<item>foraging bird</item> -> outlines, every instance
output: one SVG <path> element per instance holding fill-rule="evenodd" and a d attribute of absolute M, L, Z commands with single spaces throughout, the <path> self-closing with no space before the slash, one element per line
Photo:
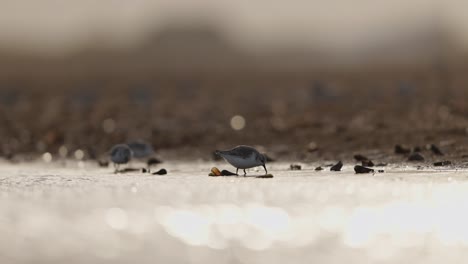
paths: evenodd
<path fill-rule="evenodd" d="M 154 154 L 154 150 L 152 146 L 148 143 L 138 140 L 140 141 L 134 141 L 127 144 L 128 146 L 131 150 L 134 158 L 145 158 L 150 156 Z"/>
<path fill-rule="evenodd" d="M 120 164 L 124 164 L 128 163 L 131 159 L 133 155 L 132 151 L 128 145 L 122 144 L 118 144 L 114 146 L 113 146 L 110 152 L 110 158 L 111 160 L 114 164 L 115 169 L 115 173 L 117 173 L 119 168 Z"/>
<path fill-rule="evenodd" d="M 265 165 L 266 163 L 266 157 L 260 153 L 253 147 L 241 145 L 229 150 L 221 151 L 216 149 L 215 153 L 224 159 L 229 163 L 235 167 L 236 167 L 236 175 L 239 169 L 243 169 L 244 173 L 244 176 L 246 176 L 246 172 L 245 169 L 259 166 L 263 166 L 265 170 L 265 174 L 267 174 L 267 170 Z"/>

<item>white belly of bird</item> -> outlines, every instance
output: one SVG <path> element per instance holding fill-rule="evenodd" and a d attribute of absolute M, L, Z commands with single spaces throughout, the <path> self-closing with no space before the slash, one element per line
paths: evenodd
<path fill-rule="evenodd" d="M 223 157 L 226 161 L 232 165 L 237 168 L 243 169 L 250 168 L 263 165 L 261 163 L 261 162 L 255 159 L 255 155 L 252 155 L 246 158 L 242 158 L 237 156 L 229 156 L 227 155 Z"/>

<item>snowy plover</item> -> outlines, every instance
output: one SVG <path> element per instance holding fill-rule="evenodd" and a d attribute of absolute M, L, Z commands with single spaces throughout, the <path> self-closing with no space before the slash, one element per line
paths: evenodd
<path fill-rule="evenodd" d="M 246 174 L 245 169 L 259 166 L 263 166 L 265 170 L 265 174 L 267 174 L 267 170 L 265 165 L 266 161 L 265 156 L 261 154 L 254 148 L 249 146 L 245 146 L 241 145 L 229 150 L 222 151 L 216 150 L 215 153 L 225 159 L 229 163 L 235 167 L 236 167 L 236 175 L 239 169 L 243 169 L 244 173 L 244 177 Z"/>
<path fill-rule="evenodd" d="M 113 163 L 115 168 L 115 172 L 118 172 L 118 167 L 119 169 L 120 164 L 125 164 L 129 162 L 133 155 L 131 150 L 129 146 L 124 144 L 118 144 L 114 146 L 113 146 L 110 152 L 110 158 Z"/>

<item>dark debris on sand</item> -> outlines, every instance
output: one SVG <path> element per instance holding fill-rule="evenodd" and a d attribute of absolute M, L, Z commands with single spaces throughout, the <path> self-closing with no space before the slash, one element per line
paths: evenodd
<path fill-rule="evenodd" d="M 341 171 L 341 170 L 343 166 L 342 160 L 341 162 L 340 160 L 337 164 L 333 165 L 330 169 L 330 171 Z"/>
<path fill-rule="evenodd" d="M 433 163 L 434 166 L 448 166 L 452 164 L 452 162 L 447 160 L 448 161 L 442 161 Z"/>
<path fill-rule="evenodd" d="M 363 166 L 358 165 L 357 164 L 354 168 L 355 173 L 357 174 L 374 173 L 374 170 Z"/>
<path fill-rule="evenodd" d="M 268 174 L 264 175 L 257 176 L 254 178 L 271 178 L 275 177 L 271 174 Z"/>
<path fill-rule="evenodd" d="M 237 174 L 227 170 L 222 170 L 221 173 L 222 176 L 237 176 Z"/>
<path fill-rule="evenodd" d="M 140 171 L 140 169 L 136 168 L 125 168 L 123 169 L 118 171 L 119 173 L 123 173 L 132 172 Z"/>
<path fill-rule="evenodd" d="M 315 171 L 321 171 L 324 169 L 320 166 L 319 166 L 315 168 Z"/>
<path fill-rule="evenodd" d="M 156 175 L 166 175 L 167 173 L 168 172 L 164 169 L 160 169 L 160 170 L 151 174 Z"/>

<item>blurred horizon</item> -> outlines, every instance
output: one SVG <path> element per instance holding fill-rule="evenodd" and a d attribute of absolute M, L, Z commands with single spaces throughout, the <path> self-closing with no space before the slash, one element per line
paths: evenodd
<path fill-rule="evenodd" d="M 123 1 L 69 1 L 63 2 L 51 1 L 3 1 L 0 16 L 0 52 L 4 57 L 25 56 L 55 59 L 74 57 L 88 52 L 122 54 L 153 48 L 160 49 L 162 53 L 178 53 L 182 50 L 189 55 L 210 52 L 213 47 L 222 56 L 232 56 L 236 60 L 242 57 L 266 59 L 265 65 L 271 64 L 270 58 L 278 58 L 279 63 L 304 66 L 319 65 L 338 65 L 374 63 L 397 63 L 409 64 L 430 63 L 443 57 L 465 57 L 468 53 L 468 20 L 462 12 L 468 4 L 461 1 L 397 1 L 376 3 L 368 0 L 352 3 L 333 1 L 324 2 L 320 1 L 291 3 L 254 1 L 231 3 L 227 1 L 157 1 L 141 0 L 129 2 Z M 204 57 L 196 57 L 192 59 L 203 61 Z M 191 41 L 199 45 L 193 49 Z"/>

